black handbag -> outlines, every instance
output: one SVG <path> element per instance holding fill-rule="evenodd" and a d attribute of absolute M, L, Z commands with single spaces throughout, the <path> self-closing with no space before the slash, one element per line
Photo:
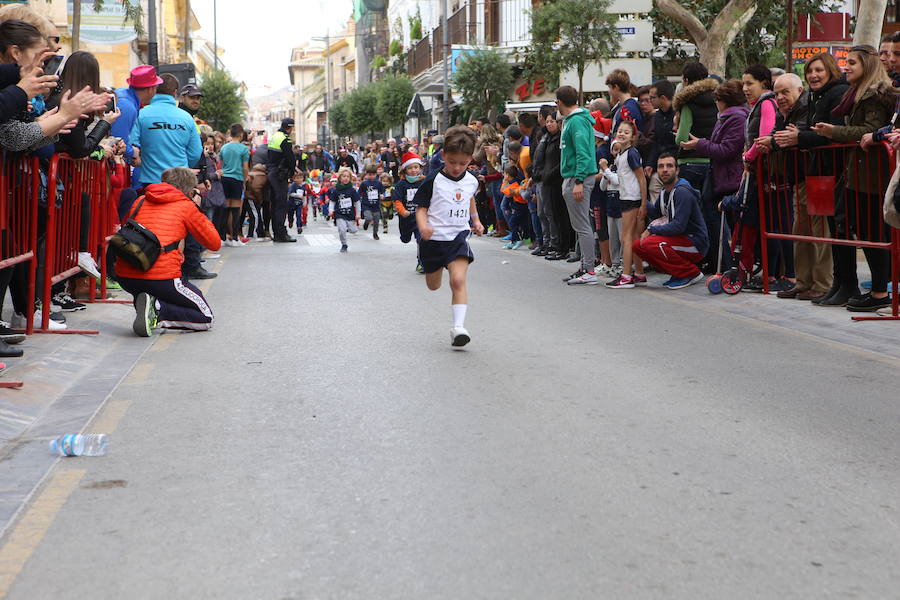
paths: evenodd
<path fill-rule="evenodd" d="M 117 257 L 140 269 L 145 272 L 150 270 L 162 253 L 174 250 L 179 247 L 179 241 L 161 247 L 158 237 L 149 229 L 140 224 L 135 219 L 145 199 L 144 195 L 139 201 L 132 215 L 110 239 L 110 246 Z"/>

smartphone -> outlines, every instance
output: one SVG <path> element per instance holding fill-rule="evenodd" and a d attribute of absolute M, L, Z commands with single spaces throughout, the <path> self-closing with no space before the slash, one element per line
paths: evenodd
<path fill-rule="evenodd" d="M 105 112 L 115 112 L 117 108 L 117 99 L 115 94 L 113 94 L 111 99 L 108 103 L 106 107 Z"/>
<path fill-rule="evenodd" d="M 45 75 L 59 75 L 64 67 L 66 61 L 66 57 L 62 55 L 55 55 L 44 62 L 44 71 Z"/>

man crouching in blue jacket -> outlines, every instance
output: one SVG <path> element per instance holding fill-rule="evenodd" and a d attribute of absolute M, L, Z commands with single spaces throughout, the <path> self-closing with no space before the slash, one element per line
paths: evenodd
<path fill-rule="evenodd" d="M 663 187 L 656 202 L 649 203 L 648 216 L 652 221 L 640 239 L 634 241 L 632 247 L 635 254 L 646 261 L 655 269 L 671 276 L 663 285 L 670 289 L 680 289 L 702 281 L 704 277 L 698 265 L 704 258 L 709 247 L 707 228 L 701 212 L 699 194 L 687 181 L 679 179 L 676 159 L 672 153 L 663 153 L 657 159 L 657 172 Z"/>

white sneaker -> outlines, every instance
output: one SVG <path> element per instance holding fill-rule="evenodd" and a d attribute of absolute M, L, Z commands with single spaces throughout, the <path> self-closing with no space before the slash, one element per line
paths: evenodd
<path fill-rule="evenodd" d="M 454 347 L 461 347 L 466 345 L 471 339 L 467 330 L 463 327 L 459 327 L 453 326 L 450 331 L 451 335 L 451 345 Z"/>
<path fill-rule="evenodd" d="M 78 252 L 78 265 L 81 270 L 88 275 L 96 279 L 100 279 L 101 277 L 98 266 L 92 256 L 89 252 Z"/>
<path fill-rule="evenodd" d="M 12 318 L 11 323 L 12 328 L 25 330 L 27 327 L 27 321 L 25 316 L 20 313 L 15 313 Z M 58 322 L 52 319 L 49 319 L 48 330 L 63 330 L 67 329 L 67 324 L 64 322 Z M 41 309 L 35 309 L 33 320 L 35 329 L 40 329 L 41 325 L 42 315 Z"/>
<path fill-rule="evenodd" d="M 592 272 L 584 272 L 581 276 L 570 279 L 566 283 L 569 285 L 598 285 L 598 280 L 596 274 Z"/>
<path fill-rule="evenodd" d="M 595 274 L 599 277 L 610 278 L 614 278 L 618 276 L 618 274 L 615 274 L 614 267 L 606 265 L 601 263 L 601 265 L 595 268 Z"/>

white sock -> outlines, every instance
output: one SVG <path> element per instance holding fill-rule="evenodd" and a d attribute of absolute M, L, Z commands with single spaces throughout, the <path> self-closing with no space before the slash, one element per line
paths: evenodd
<path fill-rule="evenodd" d="M 454 327 L 464 327 L 464 323 L 467 309 L 467 304 L 454 304 L 451 306 L 453 314 Z"/>

